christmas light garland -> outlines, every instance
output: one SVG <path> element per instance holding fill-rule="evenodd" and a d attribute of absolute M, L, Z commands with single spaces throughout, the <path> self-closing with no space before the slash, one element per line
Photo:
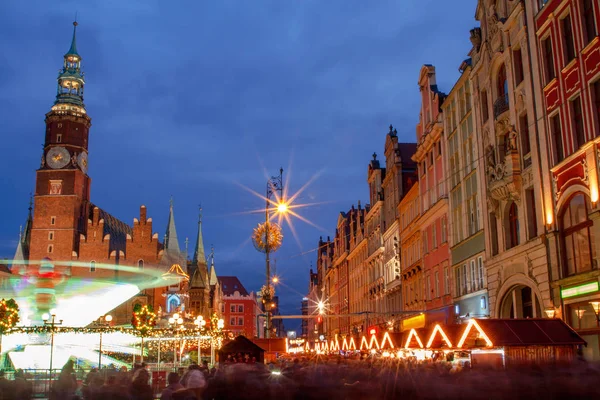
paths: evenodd
<path fill-rule="evenodd" d="M 3 334 L 15 327 L 19 320 L 19 308 L 17 304 L 14 299 L 7 299 L 9 300 L 2 299 L 0 302 L 0 334 Z"/>

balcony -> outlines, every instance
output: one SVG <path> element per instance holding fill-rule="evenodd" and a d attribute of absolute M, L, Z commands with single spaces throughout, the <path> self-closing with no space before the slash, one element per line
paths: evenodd
<path fill-rule="evenodd" d="M 508 93 L 505 93 L 505 94 L 497 98 L 494 103 L 493 108 L 494 114 L 494 118 L 497 120 L 501 115 L 509 110 L 509 104 Z"/>

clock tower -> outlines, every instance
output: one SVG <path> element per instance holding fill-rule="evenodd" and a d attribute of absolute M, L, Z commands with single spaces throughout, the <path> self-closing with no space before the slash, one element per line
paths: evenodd
<path fill-rule="evenodd" d="M 85 234 L 88 218 L 91 180 L 87 174 L 88 137 L 91 120 L 86 111 L 83 101 L 84 75 L 81 69 L 81 57 L 77 51 L 76 40 L 77 22 L 73 22 L 74 27 L 71 45 L 64 57 L 64 62 L 57 79 L 57 89 L 56 100 L 45 118 L 46 130 L 40 167 L 36 172 L 36 182 L 34 200 L 34 212 L 30 246 L 31 250 L 29 259 L 34 266 L 45 258 L 58 262 L 66 262 L 78 258 L 80 234 Z"/>

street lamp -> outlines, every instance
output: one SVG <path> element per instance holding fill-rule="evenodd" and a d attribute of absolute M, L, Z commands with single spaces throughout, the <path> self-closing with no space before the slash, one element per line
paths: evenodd
<path fill-rule="evenodd" d="M 63 320 L 59 320 L 59 322 L 56 322 L 56 310 L 52 309 L 49 314 L 45 313 L 41 316 L 45 326 L 50 326 L 51 337 L 50 358 L 50 362 L 49 385 L 49 390 L 52 385 L 53 351 L 54 335 L 55 326 L 63 324 Z"/>
<path fill-rule="evenodd" d="M 182 326 L 184 321 L 183 320 L 178 313 L 175 313 L 168 321 L 171 326 L 173 327 L 174 333 L 175 335 L 177 331 L 178 330 L 182 329 Z M 174 343 L 174 366 L 176 365 L 177 361 L 177 343 L 178 342 Z"/>
<path fill-rule="evenodd" d="M 110 324 L 112 320 L 113 319 L 111 315 L 104 315 L 106 316 L 100 318 L 96 323 L 96 325 L 100 328 L 99 335 L 99 358 L 98 367 L 99 371 L 101 369 L 102 353 L 102 341 L 103 329 L 110 326 Z"/>
<path fill-rule="evenodd" d="M 283 168 L 280 168 L 280 175 L 278 176 L 271 177 L 267 183 L 266 196 L 265 219 L 265 243 L 266 265 L 266 293 L 270 296 L 271 291 L 270 288 L 271 284 L 270 265 L 270 252 L 269 235 L 270 233 L 269 212 L 271 201 L 270 199 L 275 192 L 279 191 L 279 203 L 277 206 L 277 211 L 281 213 L 287 212 L 288 207 L 283 200 Z M 267 306 L 265 308 L 267 329 L 266 338 L 270 338 L 270 311 Z"/>
<path fill-rule="evenodd" d="M 194 322 L 194 323 L 198 328 L 200 332 L 199 331 L 198 340 L 198 365 L 202 364 L 201 363 L 201 338 L 202 332 L 204 329 L 205 324 L 206 326 L 206 321 L 204 320 L 202 315 L 199 315 Z"/>

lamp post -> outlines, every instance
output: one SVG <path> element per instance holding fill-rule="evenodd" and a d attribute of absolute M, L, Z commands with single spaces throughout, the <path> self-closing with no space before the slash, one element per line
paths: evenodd
<path fill-rule="evenodd" d="M 198 361 L 198 365 L 201 365 L 201 338 L 202 332 L 204 329 L 205 324 L 206 326 L 206 321 L 204 320 L 202 315 L 199 315 L 194 322 L 194 324 L 198 327 L 199 331 L 198 340 L 198 356 L 197 354 Z"/>
<path fill-rule="evenodd" d="M 274 176 L 267 182 L 266 195 L 265 220 L 265 243 L 266 265 L 266 291 L 269 296 L 266 300 L 270 302 L 270 288 L 271 284 L 270 267 L 270 258 L 269 229 L 269 213 L 271 200 L 270 199 L 274 193 L 278 191 L 280 200 L 279 205 L 276 207 L 278 212 L 283 212 L 287 211 L 287 205 L 281 201 L 283 197 L 283 168 L 280 168 L 280 172 L 279 176 Z M 266 338 L 270 338 L 270 311 L 267 303 L 265 301 L 265 309 L 267 329 L 266 334 Z"/>
<path fill-rule="evenodd" d="M 56 322 L 56 310 L 50 310 L 50 314 L 45 313 L 41 316 L 45 326 L 50 326 L 51 337 L 50 358 L 50 362 L 49 369 L 50 367 L 49 376 L 49 389 L 51 388 L 52 384 L 53 353 L 54 333 L 55 326 L 63 324 L 63 320 L 59 320 L 59 322 Z"/>
<path fill-rule="evenodd" d="M 103 330 L 104 328 L 109 327 L 112 320 L 113 319 L 111 315 L 104 315 L 106 316 L 100 318 L 96 323 L 96 325 L 100 328 L 99 335 L 99 353 L 98 370 L 102 369 L 101 368 L 102 356 L 102 340 Z"/>
<path fill-rule="evenodd" d="M 183 320 L 178 313 L 175 313 L 168 321 L 169 323 L 172 327 L 174 331 L 174 334 L 176 334 L 177 330 L 181 329 L 184 321 Z M 174 344 L 174 366 L 176 366 L 177 362 L 177 340 Z"/>

